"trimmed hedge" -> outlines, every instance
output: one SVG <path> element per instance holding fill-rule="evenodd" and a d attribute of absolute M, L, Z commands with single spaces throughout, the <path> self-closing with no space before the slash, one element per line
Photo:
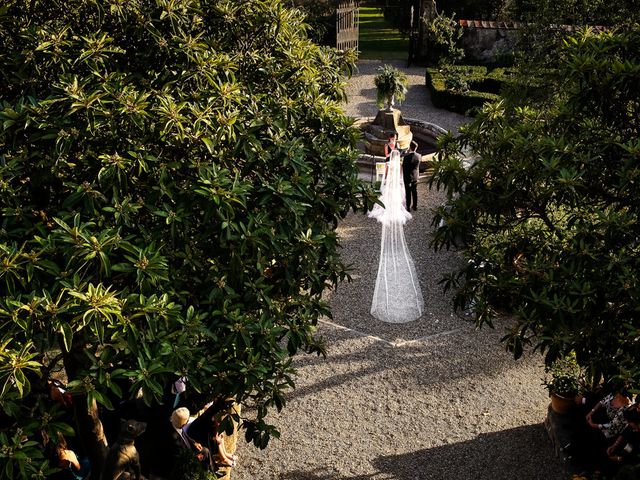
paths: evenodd
<path fill-rule="evenodd" d="M 463 80 L 468 84 L 470 89 L 465 92 L 459 92 L 448 90 L 445 86 L 446 75 L 437 68 L 427 68 L 426 73 L 426 84 L 431 94 L 433 104 L 437 107 L 464 114 L 469 113 L 473 114 L 475 110 L 480 109 L 484 103 L 500 100 L 499 92 L 513 82 L 510 70 L 503 68 L 496 68 L 489 71 L 486 66 L 451 66 L 447 69 L 459 72 Z"/>

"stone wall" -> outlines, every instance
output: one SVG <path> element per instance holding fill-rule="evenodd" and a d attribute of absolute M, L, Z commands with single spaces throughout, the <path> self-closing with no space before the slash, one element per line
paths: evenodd
<path fill-rule="evenodd" d="M 464 49 L 465 57 L 464 61 L 472 63 L 492 63 L 500 60 L 500 56 L 511 54 L 518 38 L 518 29 L 521 24 L 514 22 L 504 22 L 477 20 L 458 20 L 457 22 L 463 33 L 458 45 Z M 419 36 L 415 54 L 416 58 L 424 60 L 429 47 L 426 37 L 424 25 L 420 22 Z M 425 19 L 430 17 L 423 15 Z"/>
<path fill-rule="evenodd" d="M 503 22 L 472 20 L 459 20 L 458 22 L 463 30 L 463 34 L 460 40 L 460 44 L 465 53 L 465 62 L 471 62 L 490 63 L 500 60 L 500 56 L 511 53 L 518 37 L 518 29 L 519 25 L 515 22 Z"/>

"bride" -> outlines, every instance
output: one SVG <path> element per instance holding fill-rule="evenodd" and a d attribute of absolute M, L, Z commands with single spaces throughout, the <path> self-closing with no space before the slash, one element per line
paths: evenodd
<path fill-rule="evenodd" d="M 414 264 L 405 241 L 403 226 L 413 216 L 405 209 L 405 194 L 400 156 L 398 150 L 393 150 L 388 163 L 385 178 L 381 186 L 380 200 L 384 206 L 376 204 L 368 215 L 382 223 L 382 232 L 379 265 L 371 309 L 371 314 L 380 320 L 392 323 L 403 323 L 417 319 L 422 315 L 424 303 Z"/>

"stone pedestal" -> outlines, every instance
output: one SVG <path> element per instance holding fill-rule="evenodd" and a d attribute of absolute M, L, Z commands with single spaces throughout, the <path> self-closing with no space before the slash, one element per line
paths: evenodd
<path fill-rule="evenodd" d="M 364 131 L 365 141 L 365 152 L 371 155 L 384 156 L 384 145 L 387 143 L 390 133 L 397 133 L 398 145 L 400 149 L 408 149 L 412 139 L 411 127 L 403 121 L 400 110 L 394 109 L 385 109 L 378 112 L 373 122 L 365 127 Z"/>
<path fill-rule="evenodd" d="M 574 405 L 567 413 L 562 414 L 554 412 L 550 406 L 544 424 L 554 449 L 556 455 L 562 462 L 568 477 L 574 474 L 587 473 L 589 479 L 594 470 L 601 468 L 602 456 L 604 445 L 599 444 L 597 436 L 593 436 L 592 431 L 586 423 L 584 411 Z"/>
<path fill-rule="evenodd" d="M 571 453 L 571 449 L 575 439 L 576 430 L 575 425 L 576 419 L 572 412 L 564 414 L 559 414 L 553 411 L 550 406 L 544 424 L 554 449 L 556 455 L 562 462 L 567 470 L 573 460 Z"/>
<path fill-rule="evenodd" d="M 379 110 L 373 122 L 374 125 L 378 125 L 382 127 L 387 130 L 396 131 L 396 127 L 402 123 L 402 119 L 400 110 L 394 109 L 389 110 L 385 109 L 386 110 Z"/>

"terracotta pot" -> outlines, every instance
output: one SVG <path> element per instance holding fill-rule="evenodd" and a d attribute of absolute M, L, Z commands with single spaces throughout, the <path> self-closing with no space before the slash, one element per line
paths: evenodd
<path fill-rule="evenodd" d="M 553 411 L 559 414 L 566 414 L 574 404 L 575 399 L 575 395 L 560 395 L 552 392 L 550 396 L 551 400 L 551 407 Z"/>

